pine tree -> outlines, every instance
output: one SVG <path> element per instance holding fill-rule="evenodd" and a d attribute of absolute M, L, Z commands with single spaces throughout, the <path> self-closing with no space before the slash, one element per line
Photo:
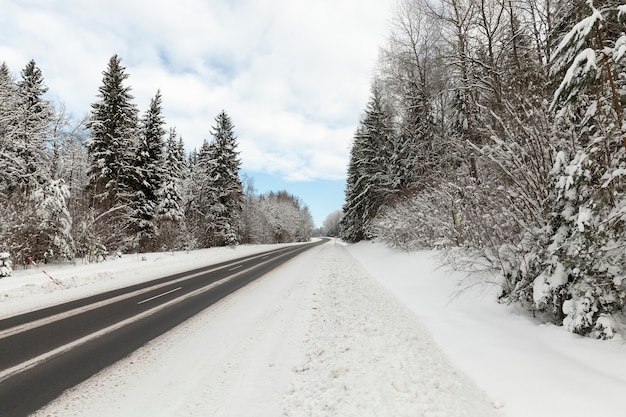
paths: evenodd
<path fill-rule="evenodd" d="M 163 164 L 164 160 L 163 153 L 165 131 L 164 127 L 165 123 L 162 114 L 160 90 L 151 101 L 150 106 L 142 120 L 139 141 L 134 162 L 136 176 L 131 187 L 134 195 L 131 201 L 130 231 L 135 237 L 139 251 L 149 249 L 155 238 L 157 233 L 154 219 L 159 201 L 158 193 L 162 186 L 164 173 Z"/>
<path fill-rule="evenodd" d="M 41 182 L 40 177 L 46 175 L 42 169 L 44 165 L 41 160 L 47 157 L 44 148 L 51 130 L 52 113 L 48 102 L 42 98 L 47 91 L 47 87 L 44 82 L 42 73 L 32 59 L 21 72 L 22 80 L 17 83 L 20 100 L 20 113 L 18 121 L 19 126 L 16 137 L 16 152 L 22 166 L 22 181 L 27 194 L 37 181 Z"/>
<path fill-rule="evenodd" d="M 89 180 L 89 190 L 93 206 L 96 210 L 95 221 L 96 233 L 102 234 L 102 241 L 111 249 L 122 248 L 128 243 L 130 204 L 134 195 L 132 186 L 138 175 L 134 161 L 138 134 L 138 110 L 132 102 L 133 97 L 130 93 L 130 87 L 125 86 L 124 82 L 128 77 L 119 57 L 115 54 L 109 61 L 107 69 L 103 73 L 103 82 L 98 94 L 99 100 L 92 104 L 92 113 L 87 125 L 91 133 L 91 138 L 86 142 L 90 163 L 88 174 Z"/>
<path fill-rule="evenodd" d="M 207 218 L 209 212 L 217 197 L 214 193 L 214 189 L 208 175 L 214 163 L 212 159 L 211 145 L 205 139 L 199 151 L 194 151 L 190 154 L 189 161 L 189 174 L 186 179 L 185 184 L 185 216 L 187 223 L 187 227 L 192 238 L 189 243 L 189 248 L 200 247 L 210 247 L 212 243 L 209 231 L 209 226 Z"/>
<path fill-rule="evenodd" d="M 374 87 L 362 121 L 356 133 L 351 151 L 346 190 L 346 202 L 343 208 L 345 216 L 342 222 L 343 236 L 348 241 L 355 242 L 367 238 L 367 229 L 369 221 L 373 219 L 386 197 L 394 191 L 396 185 L 392 160 L 393 133 L 390 118 L 385 106 L 378 88 Z"/>
<path fill-rule="evenodd" d="M 166 151 L 163 166 L 163 178 L 162 185 L 158 193 L 159 199 L 159 203 L 156 213 L 157 226 L 159 237 L 158 241 L 160 246 L 166 249 L 172 249 L 181 248 L 182 244 L 179 240 L 184 234 L 183 228 L 185 224 L 183 204 L 182 186 L 185 176 L 185 157 L 182 139 L 177 139 L 177 134 L 175 129 L 171 127 L 165 146 Z"/>
<path fill-rule="evenodd" d="M 391 162 L 394 172 L 393 176 L 396 180 L 395 189 L 406 189 L 417 184 L 418 182 L 427 180 L 428 176 L 434 173 L 436 162 L 433 139 L 434 125 L 426 93 L 414 82 L 410 82 L 405 92 L 405 107 L 400 124 L 400 130 L 394 143 L 394 149 Z"/>
<path fill-rule="evenodd" d="M 0 93 L 3 97 L 1 121 L 2 121 L 2 164 L 7 174 L 2 188 L 5 199 L 1 204 L 6 213 L 2 213 L 4 231 L 0 231 L 0 236 L 14 258 L 24 262 L 29 256 L 38 259 L 67 258 L 71 259 L 74 255 L 73 242 L 71 235 L 71 221 L 67 207 L 68 190 L 62 181 L 54 181 L 47 166 L 48 156 L 46 143 L 50 137 L 53 115 L 49 103 L 42 97 L 47 90 L 42 73 L 32 59 L 21 72 L 21 81 L 14 83 L 5 64 L 0 71 Z"/>
<path fill-rule="evenodd" d="M 226 112 L 222 111 L 215 119 L 216 124 L 213 128 L 212 134 L 214 139 L 209 148 L 209 160 L 207 175 L 211 190 L 210 195 L 214 195 L 214 200 L 205 216 L 209 227 L 209 232 L 214 245 L 220 246 L 225 245 L 235 245 L 241 241 L 241 216 L 243 208 L 243 186 L 239 175 L 239 171 L 241 163 L 238 156 L 237 145 L 233 124 Z"/>
<path fill-rule="evenodd" d="M 6 64 L 2 63 L 0 67 L 0 171 L 3 173 L 0 177 L 0 198 L 8 198 L 10 193 L 21 183 L 21 165 L 18 158 L 16 145 L 17 141 L 18 120 L 20 103 L 18 94 L 17 85 Z"/>

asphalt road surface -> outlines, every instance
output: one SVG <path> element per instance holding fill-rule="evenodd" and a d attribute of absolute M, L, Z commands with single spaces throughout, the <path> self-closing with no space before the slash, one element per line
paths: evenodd
<path fill-rule="evenodd" d="M 5 417 L 28 415 L 50 402 L 66 390 L 82 382 L 106 367 L 127 356 L 151 340 L 161 335 L 215 303 L 311 247 L 326 242 L 322 241 L 314 243 L 288 247 L 245 257 L 178 274 L 117 290 L 0 320 L 0 416 Z"/>

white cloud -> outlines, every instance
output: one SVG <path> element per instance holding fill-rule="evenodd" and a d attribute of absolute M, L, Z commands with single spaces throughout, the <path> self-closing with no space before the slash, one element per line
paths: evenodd
<path fill-rule="evenodd" d="M 290 180 L 339 179 L 345 175 L 349 143 L 369 93 L 369 85 L 379 46 L 385 41 L 392 0 L 211 0 L 156 1 L 152 0 L 54 1 L 15 2 L 0 0 L 0 58 L 17 74 L 32 57 L 41 68 L 52 96 L 60 98 L 77 117 L 86 114 L 94 100 L 109 58 L 115 53 L 119 54 L 130 75 L 128 82 L 143 113 L 156 89 L 161 89 L 166 121 L 178 129 L 189 149 L 199 146 L 204 138 L 209 138 L 215 115 L 224 108 L 234 121 L 245 170 L 278 174 Z"/>

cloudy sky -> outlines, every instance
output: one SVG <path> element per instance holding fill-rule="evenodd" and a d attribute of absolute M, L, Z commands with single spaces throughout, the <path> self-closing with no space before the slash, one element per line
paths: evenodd
<path fill-rule="evenodd" d="M 77 118 L 87 114 L 102 82 L 102 73 L 112 55 L 119 54 L 130 76 L 127 80 L 142 114 L 158 89 L 162 91 L 164 115 L 168 126 L 175 126 L 190 151 L 209 138 L 215 116 L 223 109 L 232 117 L 238 139 L 243 172 L 253 178 L 257 191 L 286 190 L 298 196 L 309 206 L 318 227 L 329 212 L 341 208 L 350 143 L 362 111 L 366 105 L 379 47 L 383 45 L 387 36 L 393 0 L 17 0 L 0 0 L 0 62 L 4 61 L 16 76 L 31 58 L 43 71 L 51 101 L 61 101 Z"/>

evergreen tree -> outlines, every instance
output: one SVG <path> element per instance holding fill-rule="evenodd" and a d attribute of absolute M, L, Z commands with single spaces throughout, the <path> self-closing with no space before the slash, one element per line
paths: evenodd
<path fill-rule="evenodd" d="M 391 147 L 393 147 L 391 122 L 378 88 L 374 87 L 362 121 L 356 133 L 351 151 L 346 190 L 346 202 L 343 208 L 345 216 L 342 222 L 343 236 L 348 241 L 355 242 L 367 238 L 367 229 L 369 221 L 374 217 L 388 195 L 393 192 L 396 184 L 394 176 Z"/>
<path fill-rule="evenodd" d="M 47 165 L 48 157 L 46 143 L 51 133 L 53 114 L 48 102 L 42 98 L 47 90 L 41 71 L 32 59 L 21 72 L 21 81 L 14 83 L 5 64 L 0 70 L 0 93 L 3 99 L 0 118 L 2 126 L 2 152 L 0 159 L 7 175 L 3 184 L 3 193 L 6 201 L 2 202 L 3 211 L 2 216 L 6 229 L 0 232 L 0 236 L 15 259 L 25 262 L 29 256 L 36 259 L 73 258 L 74 253 L 70 219 L 67 206 L 68 190 L 62 181 L 53 181 Z"/>
<path fill-rule="evenodd" d="M 550 223 L 543 236 L 544 246 L 538 250 L 537 260 L 534 265 L 533 298 L 537 308 L 549 311 L 570 330 L 582 334 L 605 338 L 613 336 L 615 329 L 614 314 L 621 312 L 626 303 L 626 288 L 623 284 L 623 266 L 626 261 L 624 230 L 626 230 L 626 196 L 623 170 L 626 165 L 626 129 L 621 110 L 626 100 L 626 34 L 625 30 L 626 10 L 616 1 L 603 1 L 597 8 L 590 2 L 573 2 L 561 15 L 569 23 L 574 15 L 579 18 L 562 38 L 554 53 L 552 61 L 552 74 L 563 78 L 554 95 L 553 108 L 558 109 L 557 121 L 567 136 L 562 133 L 556 165 L 553 171 L 554 188 L 550 196 Z M 561 22 L 557 27 L 567 27 L 567 23 Z"/>
<path fill-rule="evenodd" d="M 395 188 L 404 189 L 414 186 L 419 182 L 427 180 L 428 176 L 433 174 L 437 163 L 434 153 L 433 133 L 434 125 L 427 96 L 415 82 L 410 82 L 404 94 L 405 107 L 400 125 L 400 130 L 396 137 L 394 149 L 392 156 L 391 164 L 395 172 L 393 176 L 396 180 Z"/>
<path fill-rule="evenodd" d="M 210 209 L 216 199 L 213 187 L 208 175 L 213 165 L 211 146 L 207 140 L 204 140 L 200 150 L 192 152 L 189 159 L 189 174 L 185 182 L 185 217 L 187 221 L 187 226 L 190 233 L 193 237 L 189 244 L 190 248 L 199 247 L 210 247 L 212 243 L 210 236 L 207 218 Z"/>
<path fill-rule="evenodd" d="M 51 130 L 52 113 L 48 101 L 44 100 L 43 96 L 47 91 L 47 87 L 44 82 L 42 73 L 32 59 L 21 72 L 21 81 L 17 83 L 20 100 L 20 114 L 18 120 L 19 125 L 16 137 L 15 148 L 22 167 L 22 180 L 25 191 L 28 195 L 30 187 L 34 187 L 37 181 L 42 182 L 41 176 L 46 176 L 42 159 L 46 158 L 44 147 Z"/>
<path fill-rule="evenodd" d="M 130 93 L 130 87 L 123 85 L 128 76 L 119 57 L 115 54 L 109 61 L 107 69 L 103 73 L 103 83 L 99 88 L 98 101 L 92 104 L 92 113 L 87 125 L 91 133 L 91 138 L 86 142 L 90 163 L 88 174 L 91 199 L 96 212 L 94 217 L 96 233 L 102 235 L 102 240 L 109 249 L 122 248 L 128 243 L 130 204 L 134 196 L 133 184 L 139 176 L 134 162 L 138 133 L 138 110 L 132 102 L 133 97 Z"/>
<path fill-rule="evenodd" d="M 18 94 L 17 85 L 6 64 L 2 63 L 0 67 L 0 171 L 3 173 L 0 176 L 0 198 L 8 198 L 10 193 L 21 183 L 21 165 L 19 162 L 16 145 L 17 141 L 18 119 L 20 102 Z"/>
<path fill-rule="evenodd" d="M 159 90 L 151 101 L 150 106 L 141 122 L 141 130 L 135 160 L 135 177 L 132 186 L 132 192 L 134 196 L 131 201 L 132 213 L 130 219 L 131 223 L 129 228 L 135 237 L 139 250 L 146 250 L 153 243 L 156 236 L 156 227 L 154 219 L 159 201 L 158 193 L 162 186 L 164 173 L 163 166 L 164 159 L 163 155 L 164 139 L 165 132 L 161 106 L 161 95 Z"/>
<path fill-rule="evenodd" d="M 243 207 L 243 186 L 239 175 L 240 163 L 238 155 L 236 138 L 234 134 L 234 127 L 227 113 L 223 110 L 215 119 L 216 124 L 213 128 L 212 134 L 214 139 L 209 148 L 209 160 L 207 175 L 211 190 L 209 194 L 215 197 L 206 214 L 206 220 L 209 227 L 209 233 L 214 245 L 220 246 L 225 245 L 236 245 L 241 239 L 241 218 Z"/>
<path fill-rule="evenodd" d="M 165 146 L 166 151 L 163 166 L 163 178 L 162 185 L 158 193 L 159 199 L 159 204 L 157 208 L 156 216 L 159 238 L 159 245 L 166 249 L 174 249 L 182 247 L 182 243 L 178 241 L 180 237 L 184 236 L 184 230 L 180 230 L 185 226 L 184 217 L 182 187 L 185 176 L 185 160 L 184 149 L 182 139 L 177 139 L 177 134 L 175 129 L 171 127 Z"/>

